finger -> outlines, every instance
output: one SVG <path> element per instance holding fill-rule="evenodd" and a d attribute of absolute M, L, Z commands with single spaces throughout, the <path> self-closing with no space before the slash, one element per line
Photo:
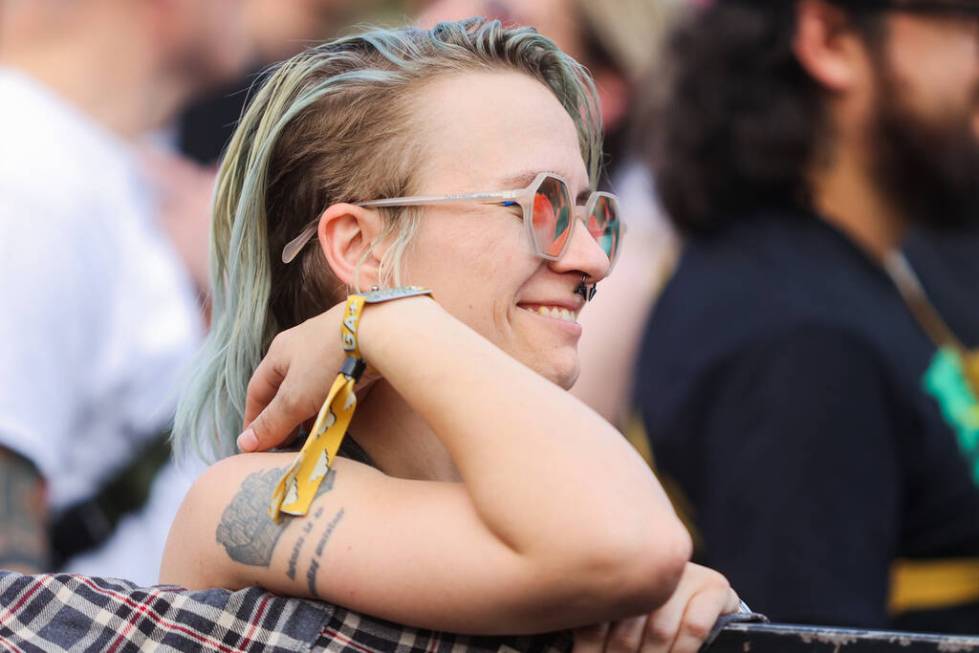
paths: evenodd
<path fill-rule="evenodd" d="M 729 594 L 722 610 L 722 614 L 729 614 L 739 612 L 741 608 L 741 601 L 740 596 L 732 589 L 728 589 Z"/>
<path fill-rule="evenodd" d="M 644 630 L 641 651 L 645 653 L 666 653 L 670 650 L 676 638 L 684 612 L 688 595 L 678 590 L 665 604 L 649 615 Z"/>
<path fill-rule="evenodd" d="M 264 451 L 279 446 L 292 439 L 292 435 L 296 428 L 317 413 L 319 406 L 295 399 L 296 394 L 290 390 L 291 383 L 287 380 L 269 404 L 238 437 L 237 443 L 240 450 L 244 452 Z"/>
<path fill-rule="evenodd" d="M 640 616 L 621 620 L 611 624 L 606 638 L 605 649 L 606 653 L 638 653 L 642 644 L 644 631 L 648 617 L 646 614 Z"/>
<path fill-rule="evenodd" d="M 255 419 L 274 399 L 288 372 L 288 362 L 280 362 L 276 353 L 276 349 L 273 345 L 254 372 L 247 387 L 243 430 L 248 428 Z"/>
<path fill-rule="evenodd" d="M 670 653 L 697 653 L 702 645 L 709 635 L 719 616 L 725 611 L 725 607 L 729 602 L 731 592 L 728 588 L 723 590 L 713 589 L 696 594 L 688 603 L 680 624 L 676 638 Z"/>
<path fill-rule="evenodd" d="M 609 629 L 609 623 L 596 624 L 597 625 L 578 628 L 573 631 L 574 644 L 573 649 L 573 653 L 603 653 L 606 639 Z"/>

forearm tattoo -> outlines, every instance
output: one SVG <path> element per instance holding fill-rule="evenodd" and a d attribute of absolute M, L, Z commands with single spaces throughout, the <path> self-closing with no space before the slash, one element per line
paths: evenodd
<path fill-rule="evenodd" d="M 47 570 L 49 549 L 46 530 L 47 512 L 44 495 L 44 481 L 34 465 L 26 459 L 0 447 L 0 569 L 14 570 L 25 573 L 37 573 Z"/>
<path fill-rule="evenodd" d="M 269 567 L 276 544 L 294 517 L 284 516 L 282 523 L 275 523 L 267 513 L 274 487 L 288 467 L 256 472 L 245 478 L 240 489 L 223 512 L 216 531 L 216 541 L 223 546 L 231 559 L 246 565 Z M 337 471 L 331 469 L 316 492 L 318 496 L 332 489 Z M 294 553 L 298 557 L 298 548 Z"/>

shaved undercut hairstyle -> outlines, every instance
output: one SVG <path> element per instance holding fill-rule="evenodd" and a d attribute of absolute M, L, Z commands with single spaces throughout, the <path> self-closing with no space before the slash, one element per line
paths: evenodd
<path fill-rule="evenodd" d="M 278 65 L 268 75 L 241 118 L 221 165 L 214 202 L 211 253 L 212 327 L 178 407 L 174 431 L 177 456 L 196 453 L 208 461 L 235 453 L 235 440 L 241 429 L 248 381 L 275 335 L 330 308 L 344 298 L 348 291 L 331 272 L 320 248 L 307 245 L 289 265 L 281 261 L 282 248 L 333 204 L 413 194 L 414 174 L 425 157 L 425 143 L 416 106 L 427 82 L 449 75 L 482 71 L 512 71 L 530 76 L 549 88 L 576 123 L 582 155 L 594 184 L 599 170 L 601 146 L 600 121 L 594 86 L 586 70 L 531 28 L 505 28 L 497 21 L 473 19 L 442 23 L 427 31 L 415 28 L 377 29 L 317 46 Z M 417 209 L 383 209 L 385 224 L 381 239 L 392 243 L 381 262 L 382 283 L 401 286 L 401 258 L 416 228 Z"/>

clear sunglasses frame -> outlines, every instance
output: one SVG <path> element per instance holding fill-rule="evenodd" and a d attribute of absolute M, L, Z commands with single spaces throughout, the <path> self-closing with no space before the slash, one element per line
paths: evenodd
<path fill-rule="evenodd" d="M 578 221 L 585 223 L 599 201 L 604 197 L 611 205 L 617 221 L 620 214 L 618 198 L 614 194 L 602 191 L 593 191 L 581 211 L 576 210 L 577 215 L 568 228 L 570 231 L 558 255 L 547 254 L 538 241 L 533 226 L 534 197 L 542 184 L 549 178 L 559 181 L 563 187 L 571 206 L 576 206 L 567 181 L 561 176 L 554 173 L 543 172 L 538 174 L 528 186 L 522 189 L 437 196 L 416 196 L 382 199 L 353 203 L 357 206 L 368 208 L 389 208 L 448 204 L 462 202 L 480 202 L 505 206 L 519 205 L 523 213 L 523 221 L 535 254 L 544 260 L 557 261 L 566 253 Z M 309 225 L 295 238 L 284 246 L 281 257 L 283 263 L 290 263 L 313 237 L 318 226 L 318 220 Z M 610 272 L 615 263 L 625 229 L 620 222 L 615 238 L 614 256 L 610 260 Z"/>

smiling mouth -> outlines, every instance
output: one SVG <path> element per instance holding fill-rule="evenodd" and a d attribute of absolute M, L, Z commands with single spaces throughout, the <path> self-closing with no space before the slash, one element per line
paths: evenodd
<path fill-rule="evenodd" d="M 577 314 L 567 308 L 559 306 L 537 305 L 520 305 L 519 308 L 546 317 L 562 320 L 562 321 L 577 324 Z"/>

